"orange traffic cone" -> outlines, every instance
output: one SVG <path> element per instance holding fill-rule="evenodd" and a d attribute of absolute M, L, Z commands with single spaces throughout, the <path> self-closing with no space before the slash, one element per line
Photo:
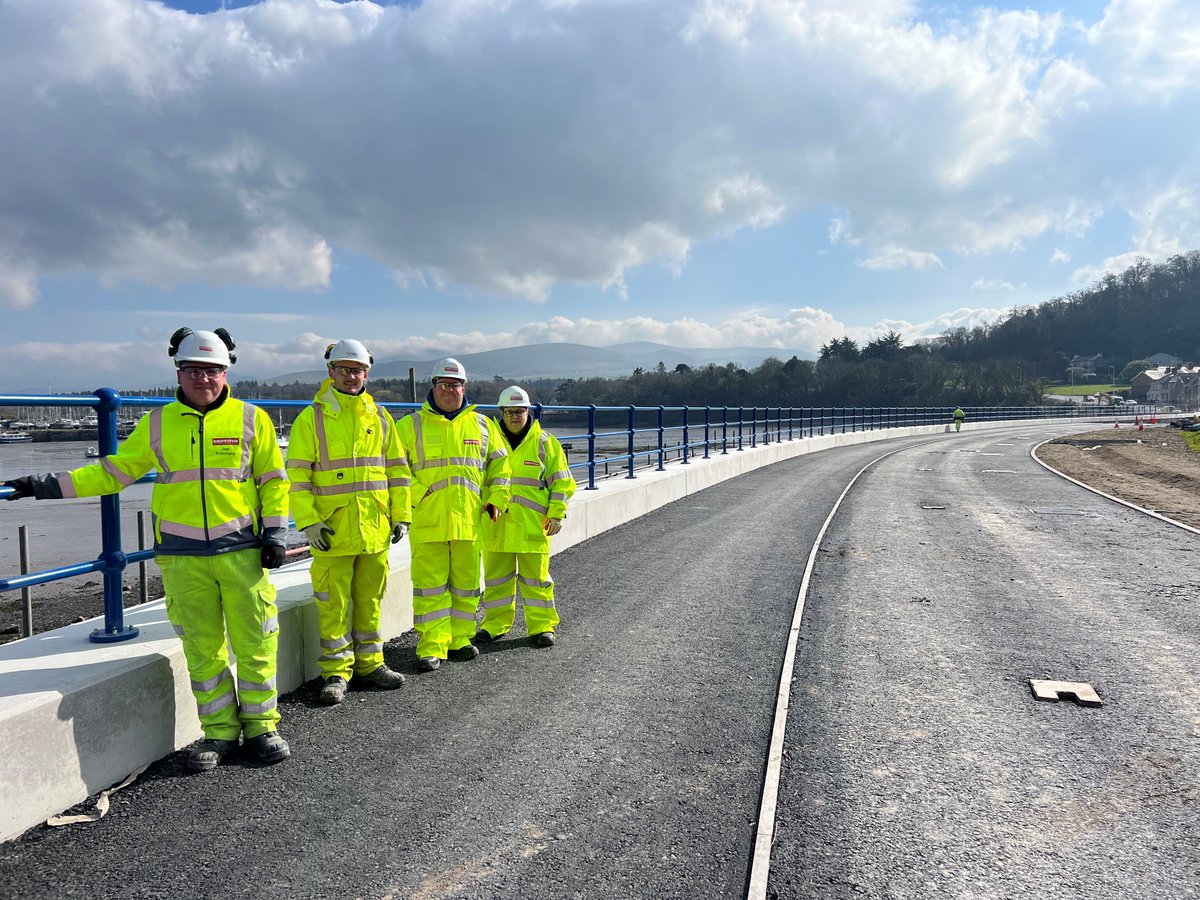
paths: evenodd
<path fill-rule="evenodd" d="M 1150 420 L 1150 424 L 1156 424 L 1156 414 L 1152 413 Z"/>
<path fill-rule="evenodd" d="M 1114 428 L 1119 428 L 1119 420 L 1115 418 L 1114 421 Z"/>
<path fill-rule="evenodd" d="M 1138 416 L 1136 419 L 1136 423 L 1139 431 L 1144 431 L 1144 425 L 1142 417 Z"/>

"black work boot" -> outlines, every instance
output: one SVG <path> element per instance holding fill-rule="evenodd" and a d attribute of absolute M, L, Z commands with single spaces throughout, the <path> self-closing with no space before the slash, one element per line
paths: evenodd
<path fill-rule="evenodd" d="M 406 680 L 404 675 L 393 670 L 385 664 L 365 675 L 355 675 L 356 681 L 380 690 L 393 690 L 399 688 L 405 684 Z"/>
<path fill-rule="evenodd" d="M 459 648 L 447 651 L 449 658 L 459 661 L 469 661 L 474 659 L 479 656 L 479 649 L 474 645 L 469 643 Z"/>
<path fill-rule="evenodd" d="M 267 763 L 276 763 L 290 757 L 290 748 L 281 735 L 274 731 L 269 731 L 253 738 L 245 739 L 246 746 L 252 750 L 260 762 Z"/>
<path fill-rule="evenodd" d="M 238 741 L 212 738 L 205 738 L 189 749 L 185 762 L 186 766 L 193 771 L 206 771 L 216 768 L 227 754 L 238 746 Z"/>
<path fill-rule="evenodd" d="M 327 705 L 335 705 L 341 703 L 346 693 L 347 685 L 345 678 L 338 676 L 332 676 L 326 679 L 319 695 L 320 702 Z"/>
<path fill-rule="evenodd" d="M 441 659 L 436 657 L 430 656 L 426 657 L 421 657 L 418 664 L 418 668 L 422 671 L 430 672 L 435 671 L 440 667 Z"/>
<path fill-rule="evenodd" d="M 532 637 L 532 641 L 536 647 L 550 647 L 554 645 L 555 641 L 555 634 L 551 631 L 546 631 L 537 634 Z"/>

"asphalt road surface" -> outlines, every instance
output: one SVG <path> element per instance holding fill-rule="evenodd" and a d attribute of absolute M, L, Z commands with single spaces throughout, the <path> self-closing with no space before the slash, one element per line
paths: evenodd
<path fill-rule="evenodd" d="M 1049 436 L 1051 428 L 1018 433 L 976 432 L 890 456 L 868 471 L 851 492 L 824 539 L 800 634 L 768 897 L 1176 898 L 1200 895 L 1200 612 L 1199 537 L 1098 497 L 1043 470 L 1029 455 L 1030 434 Z M 1035 700 L 1030 678 L 1090 683 L 1104 704 L 1097 708 Z"/>
<path fill-rule="evenodd" d="M 1196 817 L 1200 697 L 1196 685 L 1195 536 L 1143 518 L 1043 472 L 1026 455 L 1033 427 L 894 441 L 812 455 L 734 479 L 573 548 L 551 562 L 564 621 L 556 648 L 536 649 L 515 632 L 476 660 L 417 675 L 410 634 L 387 646 L 388 661 L 411 677 L 405 689 L 389 694 L 352 691 L 340 708 L 317 706 L 314 682 L 281 702 L 293 759 L 268 769 L 237 758 L 208 775 L 189 775 L 176 753 L 115 796 L 109 816 L 96 824 L 37 829 L 0 847 L 0 897 L 724 898 L 745 896 L 780 668 L 804 566 L 817 531 L 846 482 L 870 460 L 900 447 L 859 479 L 827 534 L 813 578 L 797 660 L 769 891 L 776 896 L 1186 896 L 1200 880 Z M 1106 702 L 1099 710 L 1032 700 L 1028 677 L 1091 681 Z M 1034 507 L 1073 508 L 1084 515 L 1031 512 Z"/>

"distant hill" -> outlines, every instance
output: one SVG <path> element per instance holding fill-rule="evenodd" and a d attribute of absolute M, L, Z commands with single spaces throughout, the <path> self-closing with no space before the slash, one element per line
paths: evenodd
<path fill-rule="evenodd" d="M 724 365 L 731 362 L 748 369 L 756 367 L 770 355 L 785 361 L 793 356 L 813 360 L 815 355 L 804 351 L 746 347 L 726 348 L 683 348 L 649 342 L 629 342 L 604 348 L 572 343 L 543 343 L 470 354 L 453 354 L 465 366 L 471 380 L 491 380 L 496 376 L 513 381 L 542 378 L 618 377 L 630 375 L 635 369 L 654 369 L 660 361 L 670 370 L 681 364 L 696 368 L 709 364 Z M 415 368 L 418 380 L 425 381 L 438 357 L 424 359 L 397 359 L 377 362 L 372 369 L 372 378 L 406 378 L 410 367 Z M 325 376 L 324 370 L 314 369 L 258 379 L 266 383 L 318 382 Z"/>

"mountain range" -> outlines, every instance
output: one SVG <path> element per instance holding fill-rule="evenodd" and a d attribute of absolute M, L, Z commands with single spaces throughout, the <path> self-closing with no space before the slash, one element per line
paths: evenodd
<path fill-rule="evenodd" d="M 785 361 L 795 355 L 802 359 L 815 359 L 814 355 L 805 351 L 747 347 L 717 348 L 684 348 L 645 341 L 636 341 L 601 347 L 570 343 L 544 343 L 466 354 L 448 351 L 423 359 L 396 359 L 377 362 L 372 368 L 372 378 L 407 378 L 410 367 L 415 369 L 418 381 L 426 381 L 436 361 L 447 356 L 454 356 L 466 368 L 469 379 L 518 381 L 545 378 L 622 377 L 632 374 L 637 369 L 654 370 L 660 362 L 670 371 L 682 364 L 695 368 L 711 364 L 722 366 L 731 362 L 747 369 L 753 369 L 772 356 Z M 263 382 L 277 384 L 320 382 L 325 376 L 324 370 L 314 369 L 257 379 Z"/>

